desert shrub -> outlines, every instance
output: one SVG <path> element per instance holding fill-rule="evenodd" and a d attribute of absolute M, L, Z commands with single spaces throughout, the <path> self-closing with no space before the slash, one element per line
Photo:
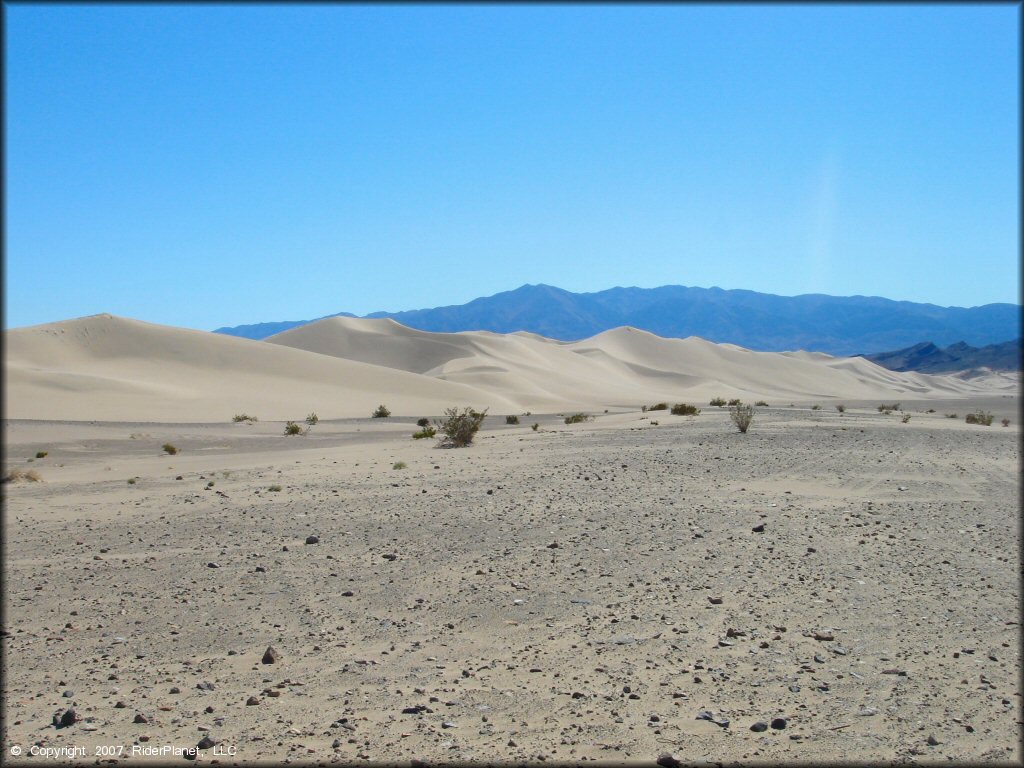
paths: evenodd
<path fill-rule="evenodd" d="M 842 404 L 839 404 L 835 406 L 837 411 L 841 414 L 845 413 L 846 407 L 846 406 Z"/>
<path fill-rule="evenodd" d="M 243 421 L 251 423 L 257 422 L 258 418 L 244 413 L 233 415 L 233 422 L 243 422 Z"/>
<path fill-rule="evenodd" d="M 674 415 L 696 415 L 700 413 L 700 409 L 693 405 L 682 403 L 677 403 L 672 406 L 670 413 Z"/>
<path fill-rule="evenodd" d="M 815 404 L 811 406 L 812 411 L 813 410 L 821 410 L 821 406 L 819 404 Z"/>
<path fill-rule="evenodd" d="M 651 420 L 650 423 L 651 425 L 655 426 L 659 425 L 660 422 L 656 420 Z"/>
<path fill-rule="evenodd" d="M 12 468 L 2 477 L 2 482 L 9 483 L 24 481 L 37 482 L 42 482 L 42 476 L 35 470 L 30 470 L 26 471 L 19 468 Z"/>
<path fill-rule="evenodd" d="M 507 415 L 506 418 L 506 424 L 519 424 L 519 417 L 516 415 Z"/>
<path fill-rule="evenodd" d="M 926 413 L 935 413 L 935 409 L 934 408 L 931 408 L 927 409 Z"/>
<path fill-rule="evenodd" d="M 652 411 L 662 410 L 666 410 L 669 408 L 668 404 L 664 402 L 660 402 L 655 404 L 648 407 L 647 410 Z"/>
<path fill-rule="evenodd" d="M 39 451 L 35 454 L 35 458 L 38 459 L 44 458 L 48 455 L 48 451 Z"/>
<path fill-rule="evenodd" d="M 418 419 L 416 423 L 418 427 L 424 428 L 428 427 L 430 423 L 429 419 L 425 417 L 421 417 L 423 418 Z"/>
<path fill-rule="evenodd" d="M 306 424 L 312 426 L 318 423 L 319 419 L 316 413 L 312 412 L 307 416 L 305 420 Z"/>
<path fill-rule="evenodd" d="M 175 455 L 178 453 L 178 449 L 174 445 L 169 443 L 165 443 L 162 447 L 163 451 L 170 455 Z"/>
<path fill-rule="evenodd" d="M 394 463 L 392 469 L 395 470 L 399 470 L 407 468 L 408 465 L 403 461 L 399 461 Z"/>
<path fill-rule="evenodd" d="M 897 403 L 886 405 L 888 404 L 882 404 L 877 407 L 878 411 L 888 414 L 894 411 L 900 410 L 900 405 L 901 405 L 898 401 Z"/>
<path fill-rule="evenodd" d="M 1008 427 L 1011 421 L 1007 418 L 1003 418 L 1001 421 L 1002 426 L 1004 427 Z"/>
<path fill-rule="evenodd" d="M 533 431 L 537 431 L 539 428 L 539 423 L 534 423 L 531 428 Z"/>
<path fill-rule="evenodd" d="M 907 413 L 903 413 L 901 416 L 901 423 L 908 423 L 911 417 L 911 414 Z"/>
<path fill-rule="evenodd" d="M 760 400 L 755 403 L 755 406 L 762 407 L 769 407 L 769 405 L 766 401 L 762 400 Z"/>
<path fill-rule="evenodd" d="M 750 405 L 737 404 L 730 408 L 730 418 L 742 434 L 746 432 L 753 418 L 755 411 L 754 406 Z"/>
<path fill-rule="evenodd" d="M 726 405 L 726 401 L 720 397 L 715 397 L 708 403 L 712 406 L 722 407 Z"/>
<path fill-rule="evenodd" d="M 287 421 L 284 430 L 284 434 L 289 436 L 292 435 L 297 435 L 302 433 L 301 427 L 296 423 L 292 421 Z"/>
<path fill-rule="evenodd" d="M 593 416 L 583 413 L 576 413 L 564 417 L 564 424 L 570 424 L 586 422 L 592 420 Z"/>
<path fill-rule="evenodd" d="M 728 399 L 728 406 L 736 406 L 741 405 L 741 400 L 738 398 Z"/>
<path fill-rule="evenodd" d="M 381 404 L 377 408 L 372 414 L 372 418 L 386 418 L 392 415 L 390 411 L 385 405 Z"/>
<path fill-rule="evenodd" d="M 275 484 L 268 487 L 268 491 L 273 492 L 278 492 L 282 491 L 282 486 L 278 485 Z"/>
<path fill-rule="evenodd" d="M 966 423 L 990 426 L 993 420 L 993 414 L 981 410 L 979 410 L 974 413 L 969 413 L 965 418 Z"/>
<path fill-rule="evenodd" d="M 641 407 L 641 411 L 644 412 L 645 412 L 648 410 L 648 406 L 646 405 L 642 405 Z"/>
<path fill-rule="evenodd" d="M 133 485 L 137 482 L 135 477 L 131 477 L 133 478 L 128 478 L 127 483 L 131 485 Z"/>
<path fill-rule="evenodd" d="M 944 417 L 952 419 L 956 419 L 958 418 L 958 414 L 954 413 L 948 413 L 944 415 L 946 416 Z"/>
<path fill-rule="evenodd" d="M 209 480 L 206 486 L 207 488 L 211 488 L 214 487 L 215 483 L 215 481 L 213 480 Z"/>
<path fill-rule="evenodd" d="M 436 435 L 436 431 L 433 427 L 425 426 L 424 428 L 412 434 L 412 438 L 415 439 L 431 438 Z"/>
<path fill-rule="evenodd" d="M 471 444 L 486 415 L 486 409 L 481 413 L 469 407 L 461 409 L 453 408 L 446 409 L 443 419 L 435 424 L 443 434 L 442 445 L 452 447 L 464 447 Z"/>

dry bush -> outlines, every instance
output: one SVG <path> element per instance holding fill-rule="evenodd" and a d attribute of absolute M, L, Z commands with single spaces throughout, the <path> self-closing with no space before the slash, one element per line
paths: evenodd
<path fill-rule="evenodd" d="M 668 404 L 664 402 L 660 402 L 650 406 L 645 410 L 651 411 L 666 410 L 669 408 Z"/>
<path fill-rule="evenodd" d="M 392 415 L 390 411 L 385 405 L 381 404 L 377 408 L 372 414 L 372 418 L 386 418 Z"/>
<path fill-rule="evenodd" d="M 177 449 L 174 445 L 169 443 L 165 443 L 162 447 L 163 451 L 170 455 L 176 455 L 179 449 Z"/>
<path fill-rule="evenodd" d="M 487 411 L 479 412 L 470 407 L 466 407 L 461 410 L 453 407 L 445 410 L 444 417 L 440 422 L 435 422 L 436 426 L 444 435 L 439 444 L 444 447 L 465 447 L 471 444 L 486 415 Z"/>
<path fill-rule="evenodd" d="M 433 438 L 436 434 L 436 430 L 432 427 L 428 426 L 424 426 L 422 429 L 412 434 L 412 438 L 414 439 Z"/>
<path fill-rule="evenodd" d="M 901 423 L 908 423 L 911 418 L 911 414 L 907 413 L 903 413 L 901 416 Z"/>
<path fill-rule="evenodd" d="M 507 415 L 506 418 L 506 424 L 515 425 L 519 425 L 519 419 L 518 415 Z"/>
<path fill-rule="evenodd" d="M 583 423 L 594 419 L 593 416 L 580 412 L 564 417 L 564 423 L 566 424 Z"/>
<path fill-rule="evenodd" d="M 672 406 L 670 411 L 672 415 L 697 415 L 700 413 L 700 409 L 693 405 L 682 403 L 677 403 Z"/>
<path fill-rule="evenodd" d="M 731 407 L 729 411 L 731 419 L 741 433 L 746 433 L 755 413 L 755 408 L 751 405 L 738 404 Z"/>
<path fill-rule="evenodd" d="M 837 411 L 841 414 L 845 413 L 846 407 L 845 405 L 841 404 L 835 406 Z"/>
<path fill-rule="evenodd" d="M 712 406 L 722 407 L 726 405 L 726 400 L 720 397 L 715 397 L 708 403 Z"/>
<path fill-rule="evenodd" d="M 766 401 L 762 400 L 760 400 L 755 403 L 756 406 L 761 407 L 769 407 L 769 405 Z"/>
<path fill-rule="evenodd" d="M 284 434 L 288 436 L 302 434 L 302 428 L 295 422 L 291 421 L 287 421 L 284 430 Z"/>
<path fill-rule="evenodd" d="M 41 475 L 35 470 L 23 470 L 19 468 L 13 468 L 6 473 L 2 479 L 3 483 L 11 483 L 24 481 L 31 482 L 40 482 L 43 480 Z"/>
<path fill-rule="evenodd" d="M 1007 418 L 1003 418 L 1001 421 L 1002 426 L 1004 427 L 1008 427 L 1011 421 Z"/>
<path fill-rule="evenodd" d="M 236 414 L 232 419 L 233 422 L 243 422 L 254 423 L 258 421 L 258 418 L 244 413 Z"/>
<path fill-rule="evenodd" d="M 979 410 L 974 413 L 967 414 L 965 418 L 965 422 L 971 424 L 977 424 L 986 426 L 990 426 L 993 420 L 993 416 L 991 413 L 981 410 Z"/>
<path fill-rule="evenodd" d="M 318 416 L 315 412 L 311 412 L 305 419 L 306 424 L 310 426 L 315 425 L 319 420 Z"/>

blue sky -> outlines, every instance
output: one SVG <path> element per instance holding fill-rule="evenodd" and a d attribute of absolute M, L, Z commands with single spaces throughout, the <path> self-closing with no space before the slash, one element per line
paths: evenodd
<path fill-rule="evenodd" d="M 103 312 L 190 328 L 446 305 L 540 281 L 574 291 L 671 284 L 746 289 L 779 294 L 871 295 L 957 306 L 1019 301 L 1019 5 L 656 5 L 646 6 L 394 5 L 5 5 L 6 155 L 5 327 L 17 327 Z"/>

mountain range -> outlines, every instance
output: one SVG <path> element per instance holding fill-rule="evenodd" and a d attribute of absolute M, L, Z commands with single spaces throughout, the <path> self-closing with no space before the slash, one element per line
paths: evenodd
<path fill-rule="evenodd" d="M 573 293 L 551 285 L 530 285 L 473 300 L 465 304 L 394 312 L 373 312 L 365 318 L 391 318 L 407 327 L 431 332 L 488 331 L 503 333 L 524 331 L 563 341 L 580 340 L 622 325 L 638 328 L 666 338 L 697 336 L 709 341 L 731 343 L 756 351 L 806 350 L 841 356 L 868 354 L 875 350 L 901 350 L 927 339 L 936 344 L 994 345 L 1021 336 L 1021 306 L 998 302 L 971 308 L 941 306 L 875 297 L 810 294 L 788 297 L 743 290 L 671 286 L 653 288 L 617 287 L 594 293 Z M 315 320 L 269 322 L 218 328 L 214 332 L 258 340 Z M 351 313 L 341 312 L 325 317 L 357 317 Z"/>
<path fill-rule="evenodd" d="M 931 342 L 925 342 L 900 350 L 863 356 L 868 360 L 891 370 L 899 372 L 912 371 L 935 374 L 966 371 L 984 368 L 996 371 L 1012 371 L 1021 369 L 1021 339 L 975 348 L 961 341 L 942 349 Z"/>

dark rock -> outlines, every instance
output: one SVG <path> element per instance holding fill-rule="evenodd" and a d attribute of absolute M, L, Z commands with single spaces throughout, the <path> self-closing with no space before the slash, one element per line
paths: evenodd
<path fill-rule="evenodd" d="M 664 768 L 680 768 L 684 764 L 670 753 L 663 753 L 657 757 L 657 765 L 661 766 Z"/>
<path fill-rule="evenodd" d="M 936 739 L 934 735 L 930 735 L 927 739 L 927 744 L 930 746 L 937 746 L 941 743 Z"/>
<path fill-rule="evenodd" d="M 60 718 L 59 723 L 60 727 L 68 727 L 75 724 L 78 720 L 78 716 L 76 712 L 73 708 L 68 708 Z"/>
<path fill-rule="evenodd" d="M 343 592 L 342 591 L 341 595 L 346 597 L 350 597 L 354 595 L 354 591 L 348 590 Z"/>
<path fill-rule="evenodd" d="M 198 749 L 203 750 L 210 749 L 214 746 L 220 742 L 213 739 L 207 734 L 203 739 L 198 742 L 197 747 Z"/>
<path fill-rule="evenodd" d="M 765 524 L 762 523 L 752 528 L 752 531 L 758 533 L 763 533 L 765 530 Z"/>
<path fill-rule="evenodd" d="M 277 662 L 282 658 L 280 653 L 272 646 L 268 646 L 262 658 L 262 664 L 272 664 Z"/>
<path fill-rule="evenodd" d="M 769 726 L 762 721 L 759 721 L 750 726 L 750 730 L 754 732 L 763 732 L 767 730 Z"/>
<path fill-rule="evenodd" d="M 207 565 L 208 568 L 219 568 L 221 567 L 218 563 L 214 562 L 208 562 Z"/>
<path fill-rule="evenodd" d="M 258 705 L 262 702 L 255 696 L 250 696 L 246 701 L 246 706 L 253 706 Z"/>
<path fill-rule="evenodd" d="M 820 641 L 834 641 L 834 636 L 831 632 L 825 631 L 819 632 L 814 632 L 814 639 Z"/>
<path fill-rule="evenodd" d="M 319 537 L 314 535 L 306 536 L 305 542 L 307 545 L 316 544 L 320 543 Z"/>
<path fill-rule="evenodd" d="M 547 545 L 547 548 L 555 549 L 560 547 L 560 544 L 556 541 Z"/>
<path fill-rule="evenodd" d="M 61 695 L 65 698 L 73 698 L 74 694 L 74 692 L 70 690 L 65 690 Z"/>
<path fill-rule="evenodd" d="M 709 597 L 709 602 L 714 605 L 719 605 L 723 603 L 723 598 L 719 597 Z"/>
<path fill-rule="evenodd" d="M 198 683 L 196 687 L 200 690 L 211 691 L 215 689 L 215 685 L 211 682 L 207 681 L 203 681 Z"/>
<path fill-rule="evenodd" d="M 181 692 L 180 688 L 176 686 L 172 687 L 169 691 L 170 694 L 180 694 Z"/>
<path fill-rule="evenodd" d="M 122 701 L 119 701 L 115 703 L 114 707 L 117 708 L 125 708 L 127 707 L 126 703 Z"/>
<path fill-rule="evenodd" d="M 771 720 L 771 728 L 777 730 L 781 730 L 785 729 L 787 725 L 787 720 L 784 718 L 778 717 Z"/>
<path fill-rule="evenodd" d="M 146 724 L 150 722 L 150 721 L 144 714 L 140 713 L 136 713 L 133 719 L 133 723 Z"/>

